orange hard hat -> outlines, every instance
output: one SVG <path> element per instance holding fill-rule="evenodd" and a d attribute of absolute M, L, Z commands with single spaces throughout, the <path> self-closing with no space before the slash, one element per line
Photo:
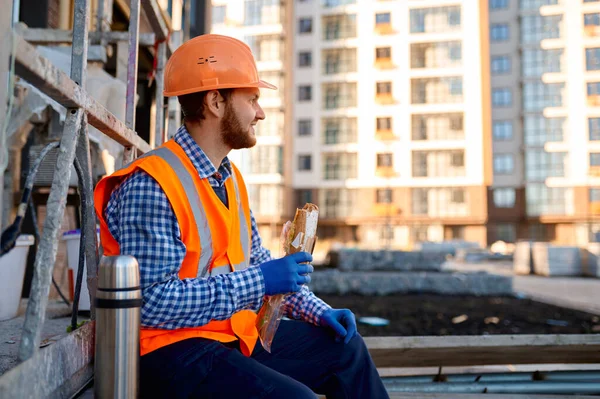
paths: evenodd
<path fill-rule="evenodd" d="M 260 88 L 277 89 L 277 87 L 259 79 L 256 64 L 250 48 L 243 42 L 234 38 L 215 34 L 206 34 L 194 38 L 186 42 L 175 51 L 167 62 L 164 79 L 164 96 L 178 96 L 198 92 L 230 88 L 249 88 L 253 87 Z"/>

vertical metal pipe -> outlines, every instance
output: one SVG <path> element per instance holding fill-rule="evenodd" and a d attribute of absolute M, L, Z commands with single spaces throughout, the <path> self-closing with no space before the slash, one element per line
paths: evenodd
<path fill-rule="evenodd" d="M 102 258 L 100 265 L 95 307 L 97 314 L 96 326 L 95 367 L 96 380 L 94 384 L 95 397 L 99 399 L 112 398 L 136 398 L 138 392 L 140 308 L 142 304 L 138 264 L 135 257 L 121 255 Z"/>
<path fill-rule="evenodd" d="M 126 110 L 126 126 L 135 131 L 135 124 L 136 104 L 135 104 L 137 84 L 138 50 L 139 27 L 140 7 L 140 0 L 131 0 L 130 6 L 129 37 L 127 79 Z M 134 160 L 136 156 L 134 147 L 125 147 L 123 157 L 123 166 Z"/>
<path fill-rule="evenodd" d="M 168 126 L 166 134 L 165 141 L 173 137 L 181 124 L 181 116 L 180 105 L 176 97 L 168 97 Z M 174 31 L 171 36 L 171 47 L 173 51 L 179 47 L 182 43 L 182 31 Z"/>
<path fill-rule="evenodd" d="M 163 93 L 164 87 L 164 70 L 166 59 L 166 49 L 167 45 L 166 41 L 158 43 L 158 47 L 156 57 L 158 57 L 157 61 L 156 80 L 156 121 L 155 126 L 156 132 L 155 134 L 156 146 L 160 146 L 166 141 L 165 138 L 164 101 L 164 97 Z"/>
<path fill-rule="evenodd" d="M 0 41 L 0 118 L 2 118 L 2 122 L 0 122 L 0 129 L 4 129 L 8 122 L 6 117 L 8 100 L 8 96 L 13 94 L 8 92 L 11 51 L 13 41 L 12 30 L 12 13 L 8 11 L 14 7 L 13 0 L 0 0 L 0 8 L 6 12 L 0 13 L 0 36 L 4 38 L 11 38 Z M 8 156 L 6 148 L 2 148 L 3 142 L 0 141 L 0 201 L 4 199 L 4 164 L 8 161 L 4 158 Z M 0 230 L 4 228 L 3 205 L 0 205 Z M 5 135 L 4 130 L 0 130 L 0 140 Z"/>
<path fill-rule="evenodd" d="M 45 220 L 42 238 L 38 248 L 34 264 L 34 276 L 23 329 L 22 340 L 19 352 L 19 360 L 23 361 L 28 359 L 36 352 L 41 340 L 41 330 L 44 322 L 53 267 L 55 263 L 58 244 L 58 233 L 63 219 L 69 182 L 77 144 L 83 120 L 84 111 L 80 108 L 67 109 L 67 117 L 61 141 L 51 189 L 47 205 L 47 215 Z M 71 68 L 71 78 L 81 86 L 85 86 L 88 40 L 88 28 L 90 8 L 88 0 L 76 0 L 74 12 L 73 38 Z"/>

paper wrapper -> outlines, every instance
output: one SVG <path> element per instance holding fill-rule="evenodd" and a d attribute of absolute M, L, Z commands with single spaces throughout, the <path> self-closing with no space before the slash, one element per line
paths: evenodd
<path fill-rule="evenodd" d="M 317 206 L 308 202 L 302 209 L 297 209 L 293 222 L 286 222 L 283 227 L 281 235 L 281 246 L 285 256 L 298 252 L 306 251 L 312 254 L 317 240 L 316 232 L 318 223 L 318 217 L 319 211 Z M 270 353 L 272 341 L 284 312 L 283 304 L 288 294 L 280 294 L 278 295 L 270 296 L 266 298 L 258 314 L 257 321 L 257 327 L 261 343 L 265 350 Z"/>

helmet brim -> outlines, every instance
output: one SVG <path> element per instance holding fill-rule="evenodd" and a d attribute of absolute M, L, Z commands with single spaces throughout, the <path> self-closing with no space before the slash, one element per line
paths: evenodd
<path fill-rule="evenodd" d="M 263 80 L 259 80 L 258 85 L 259 88 L 265 88 L 275 90 L 277 90 L 277 87 L 274 85 L 267 82 Z"/>

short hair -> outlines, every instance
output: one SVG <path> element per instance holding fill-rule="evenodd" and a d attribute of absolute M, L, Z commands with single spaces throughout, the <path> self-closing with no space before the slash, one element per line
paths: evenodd
<path fill-rule="evenodd" d="M 204 114 L 204 101 L 208 91 L 204 91 L 200 92 L 178 96 L 178 100 L 181 106 L 181 110 L 183 114 L 185 122 L 194 123 L 199 123 L 206 118 Z M 230 88 L 228 89 L 219 89 L 218 92 L 224 98 L 225 102 L 229 101 L 234 90 L 235 89 Z"/>

